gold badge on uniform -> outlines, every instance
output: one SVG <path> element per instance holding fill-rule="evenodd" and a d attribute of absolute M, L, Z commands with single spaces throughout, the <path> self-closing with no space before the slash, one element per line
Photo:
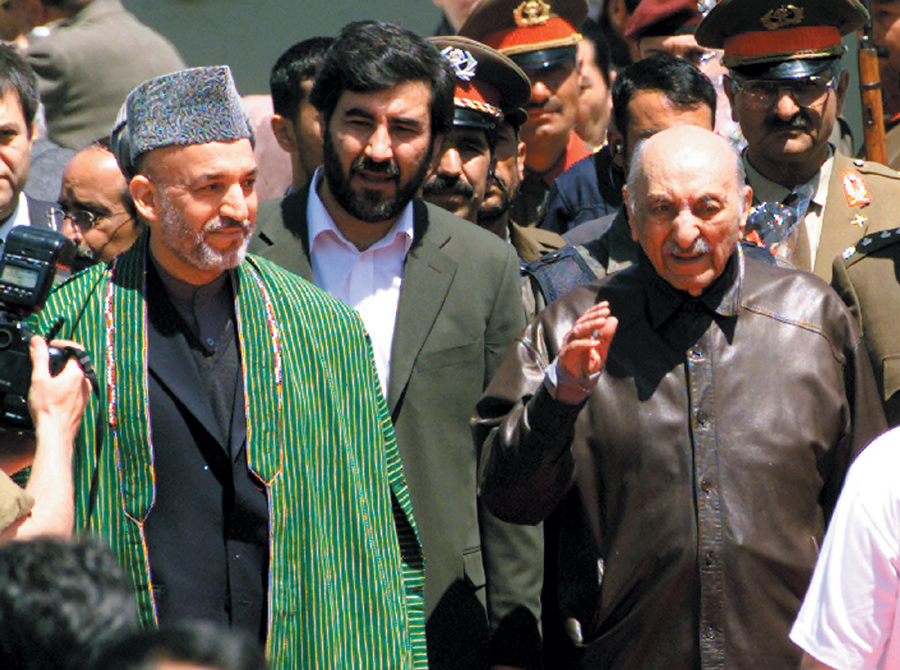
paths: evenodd
<path fill-rule="evenodd" d="M 760 18 L 761 22 L 766 29 L 772 31 L 787 28 L 791 26 L 801 24 L 803 19 L 804 9 L 792 5 L 784 5 L 780 7 L 769 11 Z"/>
<path fill-rule="evenodd" d="M 871 204 L 871 196 L 865 181 L 860 173 L 854 169 L 846 168 L 840 172 L 840 180 L 847 203 L 849 207 L 863 207 Z"/>
<path fill-rule="evenodd" d="M 520 28 L 533 27 L 546 24 L 551 19 L 551 8 L 549 4 L 543 0 L 525 0 L 514 9 L 513 13 L 516 26 Z"/>
<path fill-rule="evenodd" d="M 853 219 L 852 222 L 853 225 L 862 228 L 866 225 L 867 221 L 867 217 L 866 217 L 861 214 L 856 214 Z"/>

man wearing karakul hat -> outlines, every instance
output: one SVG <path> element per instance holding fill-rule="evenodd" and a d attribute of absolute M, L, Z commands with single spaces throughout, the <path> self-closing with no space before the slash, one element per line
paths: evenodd
<path fill-rule="evenodd" d="M 91 268 L 56 290 L 37 322 L 39 333 L 64 317 L 62 336 L 82 342 L 93 357 L 107 393 L 87 411 L 76 448 L 76 523 L 106 540 L 133 581 L 141 623 L 148 626 L 198 618 L 245 630 L 264 641 L 272 668 L 338 667 L 351 658 L 354 667 L 418 667 L 425 662 L 422 600 L 423 560 L 393 433 L 362 325 L 356 314 L 310 284 L 261 259 L 244 255 L 256 218 L 252 134 L 227 67 L 189 69 L 143 83 L 129 95 L 113 133 L 112 143 L 147 231 L 118 260 Z"/>

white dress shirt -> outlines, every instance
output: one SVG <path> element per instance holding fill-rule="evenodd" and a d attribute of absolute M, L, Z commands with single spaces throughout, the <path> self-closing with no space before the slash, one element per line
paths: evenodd
<path fill-rule="evenodd" d="M 19 195 L 17 206 L 12 215 L 4 222 L 0 226 L 0 241 L 5 242 L 10 232 L 14 227 L 30 225 L 30 217 L 28 203 L 24 192 Z"/>
<path fill-rule="evenodd" d="M 307 205 L 307 215 L 313 282 L 331 295 L 352 307 L 359 313 L 372 341 L 376 367 L 383 394 L 387 397 L 392 343 L 406 256 L 413 242 L 413 212 L 411 204 L 404 209 L 397 221 L 383 238 L 362 252 L 339 231 L 317 193 L 321 172 L 320 167 L 314 175 Z"/>

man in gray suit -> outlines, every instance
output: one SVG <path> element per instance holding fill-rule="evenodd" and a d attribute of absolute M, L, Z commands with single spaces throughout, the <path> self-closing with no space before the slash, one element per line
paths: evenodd
<path fill-rule="evenodd" d="M 36 75 L 12 46 L 0 45 L 0 242 L 5 241 L 10 230 L 15 226 L 26 225 L 48 228 L 47 218 L 51 203 L 33 199 L 23 192 L 29 173 L 31 152 L 33 144 L 35 119 L 38 107 Z"/>
<path fill-rule="evenodd" d="M 313 282 L 358 309 L 373 342 L 376 366 L 391 412 L 426 559 L 425 600 L 430 668 L 536 667 L 539 661 L 538 617 L 542 566 L 542 541 L 539 529 L 504 525 L 480 507 L 476 490 L 477 452 L 470 433 L 469 420 L 481 392 L 524 324 L 515 251 L 494 235 L 415 197 L 452 118 L 454 76 L 436 49 L 411 32 L 384 23 L 349 23 L 326 55 L 309 99 L 321 114 L 324 131 L 324 162 L 308 187 L 263 207 L 252 249 Z"/>
<path fill-rule="evenodd" d="M 131 90 L 146 80 L 184 68 L 184 63 L 171 43 L 126 11 L 119 0 L 39 0 L 46 20 L 56 20 L 45 37 L 32 37 L 27 50 L 28 61 L 38 74 L 40 98 L 44 105 L 49 138 L 60 146 L 77 150 L 104 136 L 108 136 L 119 109 Z"/>

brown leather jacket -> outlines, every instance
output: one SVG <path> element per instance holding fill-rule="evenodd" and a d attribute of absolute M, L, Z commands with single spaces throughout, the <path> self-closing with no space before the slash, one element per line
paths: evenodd
<path fill-rule="evenodd" d="M 476 439 L 483 440 L 481 497 L 501 519 L 530 524 L 545 518 L 571 487 L 576 486 L 604 571 L 592 620 L 583 621 L 585 643 L 584 668 L 796 668 L 800 656 L 787 634 L 808 583 L 825 527 L 851 459 L 886 426 L 867 357 L 855 324 L 836 294 L 813 275 L 769 266 L 735 253 L 724 274 L 697 300 L 675 290 L 655 274 L 645 257 L 635 266 L 556 301 L 529 326 L 501 366 L 477 408 Z M 583 406 L 567 406 L 553 399 L 543 381 L 545 368 L 554 359 L 563 336 L 591 303 L 605 298 L 620 322 L 597 388 Z"/>

